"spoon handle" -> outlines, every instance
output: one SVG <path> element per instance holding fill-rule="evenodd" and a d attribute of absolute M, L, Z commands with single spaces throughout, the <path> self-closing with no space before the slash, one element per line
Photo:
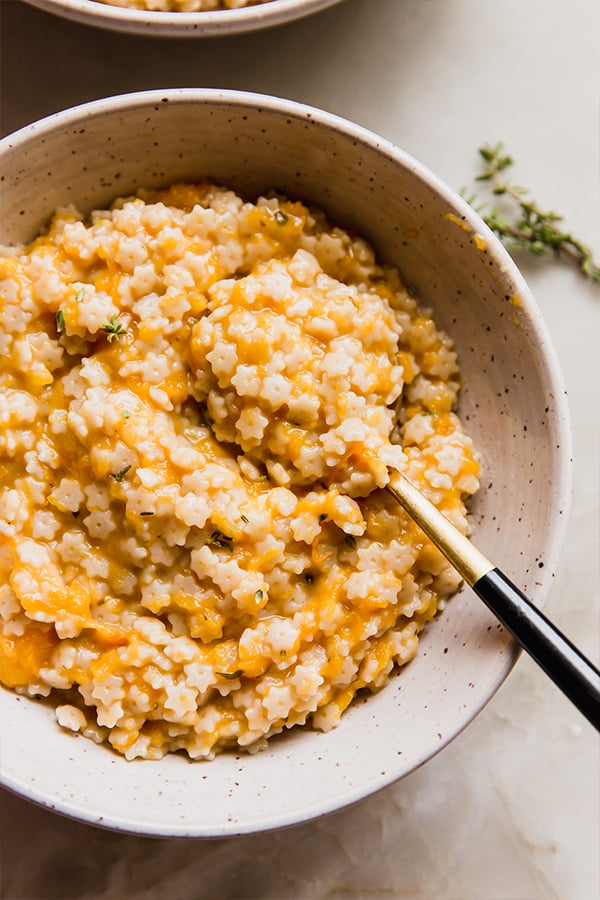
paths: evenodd
<path fill-rule="evenodd" d="M 472 585 L 473 589 L 505 627 L 596 729 L 600 731 L 600 673 L 594 666 L 528 599 L 499 569 L 493 568 Z"/>
<path fill-rule="evenodd" d="M 600 673 L 588 659 L 535 607 L 521 591 L 415 487 L 402 474 L 394 473 L 387 489 L 402 506 L 519 643 L 532 657 L 596 729 L 600 731 Z"/>

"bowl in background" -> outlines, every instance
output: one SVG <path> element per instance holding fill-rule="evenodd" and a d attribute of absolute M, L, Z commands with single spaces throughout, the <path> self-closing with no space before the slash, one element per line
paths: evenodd
<path fill-rule="evenodd" d="M 396 264 L 456 343 L 464 381 L 460 411 L 483 457 L 482 486 L 472 505 L 476 543 L 539 605 L 549 592 L 564 535 L 570 486 L 570 434 L 562 378 L 539 311 L 511 258 L 471 208 L 429 171 L 394 145 L 343 119 L 290 101 L 234 91 L 183 89 L 125 95 L 87 104 L 34 123 L 0 142 L 2 198 L 1 243 L 27 242 L 37 234 L 57 207 L 73 203 L 84 213 L 143 187 L 160 187 L 178 180 L 210 178 L 251 197 L 272 188 L 326 210 L 332 222 L 357 232 L 373 242 L 380 260 Z M 463 589 L 424 631 L 418 656 L 375 695 L 351 705 L 335 730 L 325 734 L 298 727 L 273 739 L 266 750 L 255 755 L 224 753 L 211 762 L 192 762 L 177 753 L 160 760 L 127 762 L 107 749 L 61 730 L 48 706 L 0 689 L 1 754 L 0 775 L 3 785 L 47 807 L 91 823 L 122 830 L 162 836 L 222 836 L 254 832 L 298 823 L 357 801 L 414 770 L 450 742 L 484 707 L 515 663 L 517 648 L 475 596 Z"/>
<path fill-rule="evenodd" d="M 27 0 L 30 4 L 48 12 L 85 24 L 110 30 L 159 37 L 212 37 L 253 31 L 285 23 L 304 17 L 342 1 L 340 0 L 274 0 L 258 5 L 229 10 L 186 12 L 167 12 L 144 10 L 116 6 L 93 0 Z"/>

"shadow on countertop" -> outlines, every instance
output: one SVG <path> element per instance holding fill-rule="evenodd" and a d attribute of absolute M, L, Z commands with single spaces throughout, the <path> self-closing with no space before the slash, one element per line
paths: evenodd
<path fill-rule="evenodd" d="M 38 10 L 19 0 L 0 0 L 0 129 L 4 135 L 49 114 L 91 100 L 132 91 L 176 87 L 211 87 L 256 91 L 294 99 L 314 105 L 324 105 L 341 115 L 350 115 L 358 92 L 380 94 L 401 89 L 428 50 L 427 34 L 433 26 L 440 28 L 449 9 L 444 0 L 431 0 L 423 5 L 419 15 L 414 15 L 414 0 L 378 0 L 374 11 L 373 0 L 349 0 L 301 20 L 259 32 L 219 38 L 165 39 L 116 33 L 72 22 Z M 398 2 L 406 6 L 406 15 L 398 16 Z M 376 54 L 365 53 L 366 46 L 379 48 Z"/>

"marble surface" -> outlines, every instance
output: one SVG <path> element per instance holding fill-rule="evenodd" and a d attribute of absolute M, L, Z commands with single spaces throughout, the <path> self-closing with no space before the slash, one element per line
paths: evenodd
<path fill-rule="evenodd" d="M 56 19 L 15 0 L 0 0 L 0 127 L 4 134 L 57 109 L 113 93 L 163 86 L 209 86 L 250 89 L 298 99 L 349 117 L 403 146 L 457 188 L 471 184 L 477 169 L 477 147 L 484 141 L 504 140 L 518 162 L 515 174 L 543 204 L 561 210 L 572 230 L 586 239 L 600 256 L 599 119 L 600 101 L 599 0 L 487 0 L 349 0 L 312 18 L 262 34 L 207 41 L 163 41 L 110 34 Z M 55 816 L 11 794 L 0 792 L 0 896 L 9 900 L 126 898 L 132 900 L 372 898 L 385 897 L 436 900 L 595 900 L 600 894 L 600 758 L 598 741 L 591 728 L 528 659 L 523 659 L 480 717 L 445 751 L 409 777 L 356 806 L 307 825 L 272 834 L 216 841 L 155 840 L 109 833 Z M 522 267 L 547 320 L 565 374 L 573 418 L 575 465 L 574 497 L 567 542 L 547 612 L 588 655 L 599 659 L 600 402 L 597 348 L 600 331 L 600 293 L 567 266 L 522 260 Z"/>

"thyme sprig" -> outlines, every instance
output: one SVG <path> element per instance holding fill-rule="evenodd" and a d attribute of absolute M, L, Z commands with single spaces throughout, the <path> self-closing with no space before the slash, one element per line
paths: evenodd
<path fill-rule="evenodd" d="M 564 217 L 555 212 L 544 210 L 533 200 L 526 196 L 530 193 L 526 188 L 512 183 L 505 174 L 515 161 L 506 151 L 503 142 L 494 145 L 486 144 L 478 149 L 483 165 L 483 170 L 476 180 L 489 183 L 494 196 L 508 198 L 517 204 L 517 210 L 511 219 L 496 204 L 487 212 L 484 204 L 479 204 L 477 194 L 464 197 L 480 214 L 485 222 L 511 250 L 525 250 L 537 256 L 541 256 L 551 253 L 558 257 L 563 256 L 575 263 L 583 275 L 596 284 L 600 284 L 600 267 L 595 261 L 589 247 L 561 226 Z"/>
<path fill-rule="evenodd" d="M 106 333 L 108 342 L 111 343 L 119 337 L 119 336 L 127 333 L 127 329 L 123 323 L 117 320 L 116 315 L 112 315 L 109 321 L 102 326 L 102 330 Z"/>

